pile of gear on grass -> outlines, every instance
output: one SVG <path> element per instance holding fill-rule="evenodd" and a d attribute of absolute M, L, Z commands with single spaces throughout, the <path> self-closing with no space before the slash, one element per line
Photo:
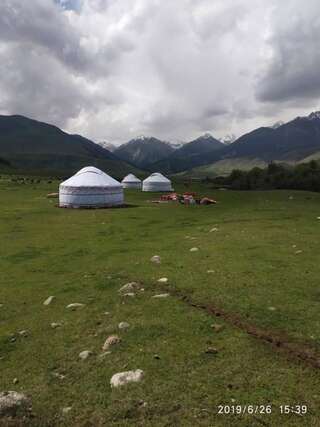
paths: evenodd
<path fill-rule="evenodd" d="M 186 192 L 181 194 L 175 193 L 165 194 L 160 196 L 160 198 L 156 200 L 152 200 L 152 203 L 166 203 L 172 201 L 177 202 L 181 204 L 188 205 L 208 205 L 215 204 L 218 202 L 217 201 L 211 198 L 204 196 L 206 197 L 201 197 L 197 196 L 197 194 L 193 192 Z"/>

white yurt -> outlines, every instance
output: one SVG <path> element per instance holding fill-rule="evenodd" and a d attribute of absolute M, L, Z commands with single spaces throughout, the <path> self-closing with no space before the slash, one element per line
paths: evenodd
<path fill-rule="evenodd" d="M 142 191 L 151 192 L 168 192 L 173 191 L 172 184 L 171 186 L 171 181 L 160 173 L 153 173 L 147 178 L 143 181 Z"/>
<path fill-rule="evenodd" d="M 132 174 L 130 174 L 123 178 L 123 179 L 121 182 L 123 188 L 130 188 L 141 189 L 142 184 L 141 180 L 134 175 Z"/>
<path fill-rule="evenodd" d="M 79 171 L 73 176 L 59 185 L 59 203 L 60 207 L 89 208 L 94 208 L 115 206 L 123 204 L 123 189 L 121 184 L 117 181 L 102 171 L 94 167 L 85 167 Z"/>

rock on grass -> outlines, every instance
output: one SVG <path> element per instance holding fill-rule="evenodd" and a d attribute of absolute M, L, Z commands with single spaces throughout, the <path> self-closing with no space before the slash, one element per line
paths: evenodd
<path fill-rule="evenodd" d="M 111 346 L 118 344 L 121 342 L 121 338 L 117 335 L 112 335 L 108 337 L 102 347 L 103 352 L 104 351 L 107 351 L 110 347 Z"/>
<path fill-rule="evenodd" d="M 199 251 L 199 248 L 195 247 L 194 247 L 190 249 L 190 252 L 195 252 Z"/>
<path fill-rule="evenodd" d="M 161 259 L 160 256 L 156 255 L 155 255 L 149 260 L 154 263 L 159 264 L 161 263 Z"/>
<path fill-rule="evenodd" d="M 89 358 L 93 353 L 91 351 L 87 350 L 80 352 L 79 357 L 80 359 L 85 360 Z"/>
<path fill-rule="evenodd" d="M 138 370 L 134 370 L 122 372 L 113 375 L 110 381 L 111 387 L 117 387 L 125 385 L 131 382 L 137 382 L 141 381 L 144 375 L 144 372 L 140 369 L 136 369 Z"/>
<path fill-rule="evenodd" d="M 152 296 L 152 298 L 159 299 L 166 298 L 170 296 L 170 295 L 169 293 L 165 293 L 163 294 L 159 294 Z"/>
<path fill-rule="evenodd" d="M 52 329 L 54 329 L 58 328 L 62 326 L 62 323 L 56 322 L 52 322 L 50 325 Z"/>
<path fill-rule="evenodd" d="M 135 291 L 139 290 L 140 286 L 137 282 L 131 282 L 124 285 L 119 289 L 119 293 L 123 294 L 135 292 Z"/>
<path fill-rule="evenodd" d="M 43 305 L 47 306 L 51 304 L 55 298 L 55 296 L 49 296 L 43 303 Z"/>
<path fill-rule="evenodd" d="M 32 407 L 30 399 L 26 397 L 23 393 L 21 393 L 14 391 L 5 391 L 0 393 L 0 417 L 30 416 L 31 414 Z"/>
<path fill-rule="evenodd" d="M 120 330 L 127 329 L 130 327 L 130 324 L 126 322 L 120 322 L 118 326 L 118 327 Z"/>
<path fill-rule="evenodd" d="M 66 308 L 71 310 L 75 310 L 81 308 L 85 306 L 85 304 L 79 303 L 72 303 L 68 305 L 67 304 Z"/>
<path fill-rule="evenodd" d="M 168 278 L 164 277 L 157 280 L 159 281 L 157 282 L 162 283 L 167 283 L 168 282 Z"/>

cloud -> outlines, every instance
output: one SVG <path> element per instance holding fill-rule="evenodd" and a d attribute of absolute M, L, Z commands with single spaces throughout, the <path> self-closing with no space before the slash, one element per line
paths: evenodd
<path fill-rule="evenodd" d="M 240 0 L 178 0 L 173 2 L 156 0 L 1 0 L 0 8 L 0 112 L 11 114 L 22 114 L 53 123 L 67 130 L 85 135 L 95 140 L 124 141 L 139 134 L 153 135 L 165 139 L 191 139 L 203 132 L 211 131 L 216 137 L 232 132 L 238 135 L 253 127 L 298 113 L 315 102 L 319 92 L 319 56 L 316 43 L 320 36 L 318 14 L 320 7 L 315 0 L 310 0 L 303 5 L 297 0 L 282 2 L 273 0 Z"/>
<path fill-rule="evenodd" d="M 259 85 L 257 89 L 258 100 L 270 102 L 286 102 L 291 101 L 296 104 L 298 99 L 314 99 L 320 95 L 320 75 L 319 71 L 320 65 L 319 43 L 320 35 L 320 22 L 319 18 L 320 6 L 318 0 L 309 0 L 306 4 L 296 0 L 290 0 L 286 2 L 279 2 L 278 6 L 274 9 L 272 17 L 273 21 L 272 33 L 267 41 L 270 49 L 270 57 L 266 64 L 266 70 L 259 81 Z"/>

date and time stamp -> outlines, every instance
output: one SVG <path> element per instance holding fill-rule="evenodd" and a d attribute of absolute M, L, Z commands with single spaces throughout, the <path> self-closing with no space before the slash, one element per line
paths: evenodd
<path fill-rule="evenodd" d="M 282 415 L 292 415 L 303 416 L 308 413 L 308 409 L 307 405 L 299 404 L 287 405 L 289 404 L 277 405 L 278 406 L 269 404 L 265 405 L 253 405 L 249 404 L 247 405 L 218 405 L 217 412 L 220 415 L 268 415 L 272 414 L 276 412 Z"/>

